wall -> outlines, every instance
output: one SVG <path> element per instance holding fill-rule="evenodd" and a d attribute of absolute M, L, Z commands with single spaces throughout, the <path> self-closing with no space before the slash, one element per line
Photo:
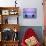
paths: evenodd
<path fill-rule="evenodd" d="M 21 15 L 19 19 L 20 19 L 20 25 L 25 26 L 43 26 L 43 11 L 42 0 L 26 0 L 22 1 L 23 0 L 20 1 L 21 7 L 21 14 L 19 15 Z M 35 19 L 24 19 L 23 16 L 23 12 L 22 14 L 23 10 L 22 9 L 24 8 L 37 8 L 37 18 Z"/>
<path fill-rule="evenodd" d="M 14 1 L 16 0 L 0 0 L 0 6 L 3 7 L 10 7 L 14 6 Z"/>
<path fill-rule="evenodd" d="M 42 2 L 44 1 L 40 0 L 17 0 L 17 2 L 18 4 L 16 5 L 20 7 L 20 11 L 19 24 L 22 26 L 43 26 L 43 9 Z M 24 19 L 23 16 L 23 8 L 37 8 L 37 18 L 35 19 Z M 11 6 L 15 6 L 15 5 L 14 1 L 16 0 L 8 0 L 10 1 L 6 0 L 0 0 L 0 6 L 5 7 L 3 6 L 7 7 Z M 27 23 L 26 24 L 26 22 L 27 22 Z"/>

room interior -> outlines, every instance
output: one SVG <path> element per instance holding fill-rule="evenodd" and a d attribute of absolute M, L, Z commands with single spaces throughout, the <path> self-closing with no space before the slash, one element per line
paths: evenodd
<path fill-rule="evenodd" d="M 0 46 L 21 46 L 21 44 L 23 37 L 25 33 L 28 28 L 32 28 L 37 35 L 39 42 L 43 45 L 41 46 L 46 46 L 46 32 L 45 34 L 46 28 L 46 1 L 44 0 L 45 1 L 41 0 L 28 0 L 30 1 L 26 0 L 19 0 L 21 1 L 17 0 L 8 0 L 10 1 L 6 0 L 0 0 Z M 44 16 L 43 17 L 43 15 L 44 15 Z"/>

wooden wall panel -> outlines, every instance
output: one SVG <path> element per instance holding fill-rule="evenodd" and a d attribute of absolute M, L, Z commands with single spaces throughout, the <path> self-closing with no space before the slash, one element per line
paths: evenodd
<path fill-rule="evenodd" d="M 1 30 L 6 29 L 4 28 L 9 28 L 13 30 L 14 32 L 14 29 L 18 29 L 16 30 L 19 31 L 19 25 L 11 24 L 2 24 L 1 26 Z"/>

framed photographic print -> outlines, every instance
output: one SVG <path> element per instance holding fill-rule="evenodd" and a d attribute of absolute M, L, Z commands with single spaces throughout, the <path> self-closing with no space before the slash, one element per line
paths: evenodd
<path fill-rule="evenodd" d="M 8 19 L 8 24 L 17 24 L 18 22 L 17 18 L 19 17 L 15 16 L 9 16 Z"/>
<path fill-rule="evenodd" d="M 4 30 L 3 28 L 2 35 L 2 40 L 5 41 L 12 40 L 12 30 L 9 28 L 5 28 Z"/>
<path fill-rule="evenodd" d="M 9 13 L 11 15 L 16 15 L 18 12 L 15 10 L 10 10 Z"/>
<path fill-rule="evenodd" d="M 37 16 L 37 9 L 35 8 L 24 8 L 23 11 L 23 17 L 26 18 L 36 18 Z"/>
<path fill-rule="evenodd" d="M 3 16 L 3 24 L 18 24 L 18 16 Z"/>
<path fill-rule="evenodd" d="M 9 10 L 2 10 L 2 15 L 9 15 Z"/>
<path fill-rule="evenodd" d="M 14 10 L 10 10 L 9 14 L 12 15 L 14 15 Z"/>

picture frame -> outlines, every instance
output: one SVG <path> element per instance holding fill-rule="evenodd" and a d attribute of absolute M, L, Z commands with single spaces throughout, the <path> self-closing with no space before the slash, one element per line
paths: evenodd
<path fill-rule="evenodd" d="M 8 24 L 18 24 L 18 17 L 16 16 L 9 16 L 8 19 Z"/>
<path fill-rule="evenodd" d="M 3 16 L 3 24 L 18 24 L 18 17 L 13 15 L 14 16 Z"/>
<path fill-rule="evenodd" d="M 35 8 L 23 8 L 23 18 L 37 18 L 37 9 Z"/>
<path fill-rule="evenodd" d="M 9 10 L 2 10 L 2 15 L 9 15 Z"/>
<path fill-rule="evenodd" d="M 3 29 L 2 33 L 1 37 L 2 35 L 2 40 L 5 41 L 13 40 L 12 39 L 12 30 L 10 28 L 6 28 L 4 29 Z"/>
<path fill-rule="evenodd" d="M 9 13 L 11 15 L 16 15 L 18 12 L 15 10 L 10 10 Z"/>

